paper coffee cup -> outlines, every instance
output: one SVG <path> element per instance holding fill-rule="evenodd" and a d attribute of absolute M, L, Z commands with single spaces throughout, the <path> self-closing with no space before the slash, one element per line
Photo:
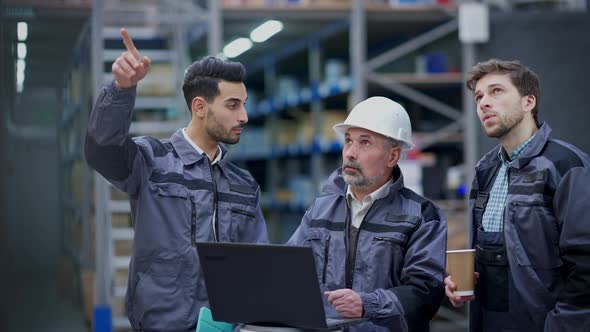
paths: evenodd
<path fill-rule="evenodd" d="M 474 271 L 475 249 L 463 249 L 461 250 L 450 250 L 446 251 L 447 255 L 447 271 L 451 277 L 452 281 L 455 283 L 457 287 L 453 294 L 460 296 L 469 296 L 474 294 Z"/>

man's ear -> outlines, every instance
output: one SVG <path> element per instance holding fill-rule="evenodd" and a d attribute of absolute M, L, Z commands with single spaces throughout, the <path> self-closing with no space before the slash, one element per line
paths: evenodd
<path fill-rule="evenodd" d="M 196 97 L 192 99 L 191 108 L 191 113 L 192 113 L 196 116 L 201 118 L 205 117 L 207 113 L 208 105 L 204 98 L 200 97 Z"/>
<path fill-rule="evenodd" d="M 523 109 L 524 109 L 529 112 L 533 110 L 535 108 L 536 104 L 536 97 L 533 95 L 529 95 L 524 97 L 522 102 L 523 104 Z"/>
<path fill-rule="evenodd" d="M 401 148 L 400 146 L 397 146 L 389 148 L 387 163 L 387 167 L 392 168 L 396 166 L 401 156 Z"/>

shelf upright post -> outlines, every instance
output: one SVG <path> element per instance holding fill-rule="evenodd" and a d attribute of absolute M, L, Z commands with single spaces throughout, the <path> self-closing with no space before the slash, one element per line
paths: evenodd
<path fill-rule="evenodd" d="M 85 131 L 90 113 L 89 105 L 93 102 L 87 99 L 91 97 L 92 82 L 87 79 L 81 79 L 80 110 L 79 119 L 80 123 L 79 142 L 81 142 L 80 151 L 82 163 L 81 166 L 81 191 L 82 195 L 81 202 L 81 215 L 83 240 L 82 243 L 82 262 L 83 268 L 93 267 L 91 263 L 93 260 L 91 256 L 92 254 L 91 244 L 93 243 L 92 238 L 90 214 L 90 189 L 91 191 L 90 181 L 92 174 L 89 166 L 85 161 L 83 150 L 83 146 L 85 139 Z M 89 35 L 92 30 L 87 23 L 83 30 L 80 43 L 78 46 L 81 53 L 81 60 L 83 63 L 80 76 L 83 78 L 87 77 L 91 77 L 91 56 L 88 50 L 90 40 Z"/>
<path fill-rule="evenodd" d="M 274 153 L 271 148 L 271 157 L 268 162 L 268 168 L 266 174 L 266 184 L 271 203 L 275 200 L 278 186 L 279 173 L 278 160 L 272 154 Z M 264 87 L 266 96 L 273 96 L 275 92 L 276 82 L 276 68 L 274 62 L 271 62 L 264 67 Z M 271 110 L 267 122 L 267 128 L 270 128 L 270 132 L 271 142 L 276 142 L 278 121 L 278 114 L 273 110 L 274 106 L 271 106 Z M 270 105 L 275 105 L 272 101 Z"/>
<path fill-rule="evenodd" d="M 471 187 L 471 182 L 475 173 L 474 168 L 477 162 L 478 139 L 477 134 L 477 122 L 476 111 L 472 93 L 468 90 L 466 86 L 463 86 L 462 92 L 463 90 L 464 126 L 464 138 L 463 142 L 464 160 L 464 171 L 466 183 Z M 465 75 L 475 63 L 475 47 L 473 43 L 462 43 L 462 71 Z M 469 194 L 465 194 L 466 206 L 468 205 Z"/>
<path fill-rule="evenodd" d="M 489 13 L 487 5 L 482 3 L 462 3 L 459 8 L 459 15 L 458 19 L 459 31 L 459 39 L 462 45 L 462 68 L 465 80 L 467 74 L 475 64 L 476 60 L 476 50 L 475 43 L 484 43 L 489 41 Z M 477 161 L 478 149 L 478 138 L 477 131 L 478 121 L 476 115 L 476 108 L 471 91 L 463 84 L 464 132 L 464 140 L 463 144 L 464 152 L 464 167 L 465 181 L 470 184 L 475 174 L 475 166 Z M 469 185 L 469 191 L 466 192 L 464 204 L 468 212 L 469 210 L 469 193 L 471 189 Z M 467 216 L 464 220 L 468 232 L 472 232 L 470 220 Z"/>
<path fill-rule="evenodd" d="M 352 0 L 351 20 L 350 29 L 350 43 L 349 45 L 352 80 L 353 87 L 352 90 L 352 104 L 347 108 L 350 108 L 366 98 L 367 94 L 367 83 L 365 79 L 365 75 L 363 65 L 366 61 L 367 43 L 365 5 L 365 1 L 361 0 Z"/>
<path fill-rule="evenodd" d="M 313 129 L 312 134 L 311 172 L 312 187 L 315 191 L 314 194 L 319 194 L 321 180 L 324 175 L 324 157 L 320 150 L 316 150 L 313 146 L 321 144 L 321 130 L 324 119 L 322 112 L 323 110 L 323 104 L 320 98 L 314 99 L 312 93 L 311 110 L 311 116 Z M 309 48 L 309 77 L 312 89 L 313 90 L 319 89 L 319 85 L 322 79 L 321 74 L 321 62 L 322 54 L 319 41 L 312 44 Z"/>
<path fill-rule="evenodd" d="M 209 55 L 216 56 L 221 52 L 223 39 L 222 41 L 223 32 L 222 20 L 220 5 L 218 0 L 208 0 L 209 16 L 208 14 L 209 19 L 208 24 L 209 28 L 208 39 L 208 51 Z"/>
<path fill-rule="evenodd" d="M 190 53 L 187 46 L 185 35 L 185 33 L 188 29 L 187 24 L 183 23 L 179 23 L 172 27 L 172 37 L 173 49 L 177 51 L 174 54 L 175 60 L 173 63 L 176 75 L 175 83 L 176 91 L 182 91 L 182 87 L 184 83 L 184 75 L 185 71 L 192 62 L 190 58 Z M 178 121 L 184 125 L 188 124 L 192 118 L 190 112 L 187 108 L 183 93 L 177 93 L 175 99 L 177 105 Z"/>
<path fill-rule="evenodd" d="M 61 113 L 57 116 L 56 127 L 56 148 L 58 164 L 58 179 L 57 193 L 60 198 L 60 207 L 58 210 L 58 217 L 60 221 L 60 242 L 63 250 L 67 251 L 67 242 L 65 234 L 66 230 L 66 224 L 65 220 L 66 212 L 66 197 L 73 197 L 66 193 L 66 184 L 65 186 L 66 173 L 71 173 L 70 170 L 64 170 L 66 164 L 64 163 L 66 156 L 62 148 L 64 145 L 65 135 L 60 123 L 63 118 L 69 103 L 66 102 L 67 88 L 69 77 L 65 74 L 63 84 L 57 88 L 57 98 L 61 103 Z M 72 213 L 71 210 L 67 212 Z"/>
<path fill-rule="evenodd" d="M 489 11 L 487 5 L 482 3 L 462 3 L 459 8 L 458 22 L 459 34 L 459 39 L 462 45 L 462 62 L 464 78 L 475 64 L 476 56 L 475 44 L 489 42 Z M 478 150 L 476 127 L 478 122 L 476 116 L 476 110 L 471 91 L 464 84 L 463 88 L 464 126 L 464 142 L 465 180 L 471 182 L 475 173 L 474 167 L 476 166 Z M 469 195 L 467 193 L 465 203 L 468 208 L 468 199 Z M 468 217 L 465 221 L 469 228 Z"/>
<path fill-rule="evenodd" d="M 112 331 L 112 323 L 110 306 L 111 300 L 111 278 L 112 274 L 111 253 L 112 248 L 110 244 L 111 236 L 111 223 L 106 199 L 108 196 L 108 184 L 104 178 L 95 172 L 94 174 L 95 206 L 96 244 L 96 294 L 94 308 L 94 324 L 93 331 L 98 332 L 108 332 Z M 97 98 L 102 84 L 103 74 L 103 41 L 102 37 L 104 0 L 94 0 L 91 20 L 92 22 L 91 30 L 92 38 L 92 80 L 93 101 Z"/>

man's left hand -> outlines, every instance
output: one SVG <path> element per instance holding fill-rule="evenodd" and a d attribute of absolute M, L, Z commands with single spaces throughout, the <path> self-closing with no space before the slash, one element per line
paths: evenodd
<path fill-rule="evenodd" d="M 354 291 L 350 289 L 339 289 L 334 291 L 325 291 L 324 294 L 327 298 L 329 302 L 343 318 L 358 318 L 362 317 L 363 313 L 363 306 L 361 297 Z"/>

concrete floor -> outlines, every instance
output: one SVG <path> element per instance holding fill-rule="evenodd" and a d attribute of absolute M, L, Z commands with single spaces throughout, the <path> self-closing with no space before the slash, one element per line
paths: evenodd
<path fill-rule="evenodd" d="M 63 293 L 64 285 L 60 286 L 58 281 L 60 273 L 54 269 L 39 269 L 26 271 L 16 271 L 3 283 L 6 289 L 3 296 L 2 305 L 2 314 L 0 330 L 4 332 L 15 332 L 19 331 L 36 332 L 81 332 L 90 330 L 82 315 L 81 305 L 75 299 L 70 299 L 75 292 L 67 292 L 71 294 Z"/>

